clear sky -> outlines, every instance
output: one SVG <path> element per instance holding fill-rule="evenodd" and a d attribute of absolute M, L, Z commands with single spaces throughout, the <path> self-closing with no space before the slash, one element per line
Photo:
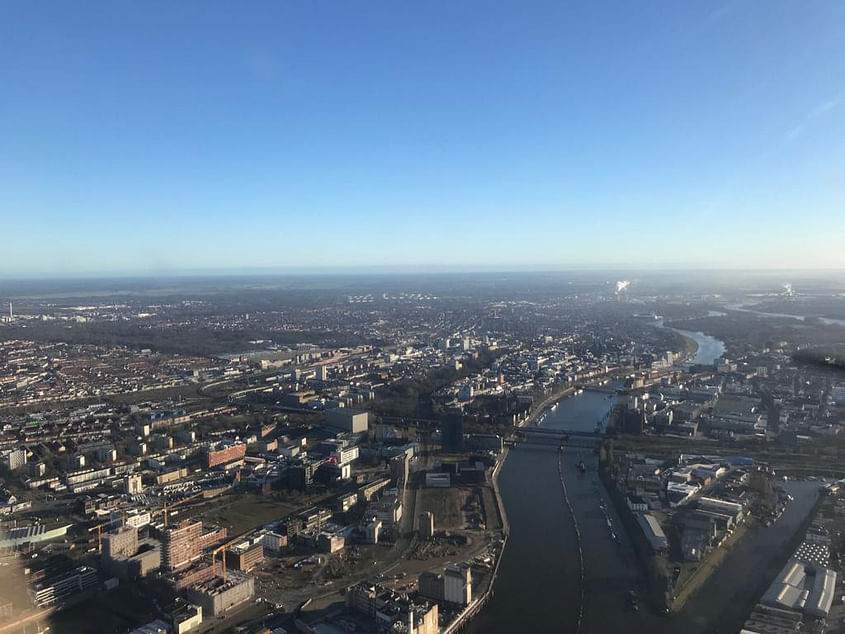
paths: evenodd
<path fill-rule="evenodd" d="M 402 269 L 629 267 L 845 267 L 845 3 L 840 0 L 601 1 L 337 0 L 80 2 L 9 0 L 0 3 L 0 276 L 281 269 L 395 267 Z"/>

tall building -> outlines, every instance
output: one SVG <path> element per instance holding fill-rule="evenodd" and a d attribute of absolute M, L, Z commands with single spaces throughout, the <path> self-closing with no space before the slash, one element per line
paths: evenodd
<path fill-rule="evenodd" d="M 122 560 L 127 559 L 133 555 L 138 551 L 138 533 L 137 528 L 130 526 L 123 526 L 117 530 L 103 536 L 102 547 L 103 557 L 109 560 Z"/>
<path fill-rule="evenodd" d="M 420 539 L 430 539 L 434 537 L 435 525 L 435 518 L 433 512 L 424 512 L 419 515 L 419 533 Z"/>
<path fill-rule="evenodd" d="M 471 572 L 469 566 L 449 565 L 441 576 L 431 572 L 425 572 L 421 574 L 418 580 L 419 593 L 425 597 L 439 601 L 465 606 L 472 602 L 471 579 Z"/>
<path fill-rule="evenodd" d="M 129 495 L 137 495 L 143 493 L 142 477 L 141 474 L 130 474 L 124 477 L 124 490 Z"/>
<path fill-rule="evenodd" d="M 27 455 L 26 449 L 13 449 L 4 456 L 3 460 L 4 464 L 9 470 L 13 471 L 23 467 L 26 463 Z"/>
<path fill-rule="evenodd" d="M 163 569 L 171 571 L 179 570 L 188 566 L 202 555 L 202 522 L 188 520 L 181 523 L 176 526 L 165 530 L 162 539 L 162 565 Z"/>
<path fill-rule="evenodd" d="M 469 566 L 449 565 L 444 572 L 444 599 L 446 602 L 453 603 L 460 605 L 467 605 L 472 601 L 471 572 Z"/>
<path fill-rule="evenodd" d="M 448 416 L 441 424 L 442 434 L 442 438 L 441 442 L 443 451 L 447 453 L 455 453 L 463 451 L 463 418 L 461 414 Z"/>

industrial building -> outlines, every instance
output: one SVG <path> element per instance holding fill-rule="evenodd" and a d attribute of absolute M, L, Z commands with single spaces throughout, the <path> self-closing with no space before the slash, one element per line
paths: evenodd
<path fill-rule="evenodd" d="M 441 601 L 463 606 L 468 605 L 472 600 L 471 571 L 468 566 L 449 565 L 441 576 L 431 572 L 425 572 L 420 575 L 418 583 L 420 594 L 435 601 Z"/>
<path fill-rule="evenodd" d="M 786 565 L 761 599 L 761 603 L 778 608 L 794 610 L 815 617 L 827 617 L 834 599 L 837 575 L 834 571 L 814 564 L 799 561 L 793 558 Z"/>
<path fill-rule="evenodd" d="M 188 600 L 202 608 L 204 614 L 212 616 L 219 616 L 226 611 L 251 599 L 254 594 L 254 579 L 249 576 L 237 573 L 229 573 L 225 582 L 219 576 L 202 584 L 193 586 L 187 589 Z"/>
<path fill-rule="evenodd" d="M 362 412 L 345 408 L 333 408 L 326 411 L 326 425 L 335 428 L 348 432 L 355 433 L 361 433 L 368 431 L 368 424 L 369 416 L 367 412 Z"/>
<path fill-rule="evenodd" d="M 0 549 L 13 549 L 22 546 L 27 543 L 32 544 L 47 541 L 58 538 L 65 537 L 70 525 L 59 526 L 48 529 L 46 525 L 42 524 L 23 526 L 0 531 Z"/>
<path fill-rule="evenodd" d="M 362 582 L 347 589 L 345 597 L 347 607 L 371 618 L 387 631 L 403 632 L 403 634 L 435 634 L 439 633 L 438 620 L 438 604 L 418 601 L 414 602 L 383 587 Z"/>
<path fill-rule="evenodd" d="M 646 538 L 652 550 L 656 552 L 663 551 L 669 546 L 665 534 L 656 518 L 650 513 L 636 514 L 636 519 Z"/>

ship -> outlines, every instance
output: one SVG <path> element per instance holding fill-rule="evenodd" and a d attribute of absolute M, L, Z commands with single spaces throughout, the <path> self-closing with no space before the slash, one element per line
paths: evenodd
<path fill-rule="evenodd" d="M 586 471 L 586 466 L 583 460 L 581 460 L 577 463 L 577 467 L 581 473 L 587 472 Z"/>

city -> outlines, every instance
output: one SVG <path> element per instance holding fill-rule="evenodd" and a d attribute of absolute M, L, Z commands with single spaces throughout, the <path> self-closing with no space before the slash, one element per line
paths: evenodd
<path fill-rule="evenodd" d="M 845 3 L 841 0 L 605 0 L 315 1 L 149 0 L 145 2 L 2 0 L 0 15 L 0 634 L 845 634 Z"/>
<path fill-rule="evenodd" d="M 319 290 L 306 278 L 257 291 L 234 279 L 227 290 L 175 285 L 138 297 L 118 281 L 107 297 L 79 297 L 79 290 L 13 296 L 0 327 L 4 583 L 3 632 L 49 626 L 58 631 L 83 631 L 94 613 L 102 631 L 162 632 L 267 631 L 487 631 L 492 621 L 513 632 L 524 617 L 509 607 L 518 601 L 538 623 L 583 622 L 587 631 L 674 631 L 679 622 L 692 631 L 758 631 L 835 631 L 845 619 L 839 575 L 845 500 L 839 501 L 845 418 L 845 381 L 835 356 L 845 325 L 842 289 L 835 283 L 806 292 L 752 277 L 753 293 L 735 284 L 697 282 L 681 294 L 655 279 L 607 281 L 596 275 L 543 275 L 533 291 L 526 273 L 487 290 L 487 277 L 326 279 Z M 730 604 L 713 614 L 711 593 L 732 596 Z"/>

